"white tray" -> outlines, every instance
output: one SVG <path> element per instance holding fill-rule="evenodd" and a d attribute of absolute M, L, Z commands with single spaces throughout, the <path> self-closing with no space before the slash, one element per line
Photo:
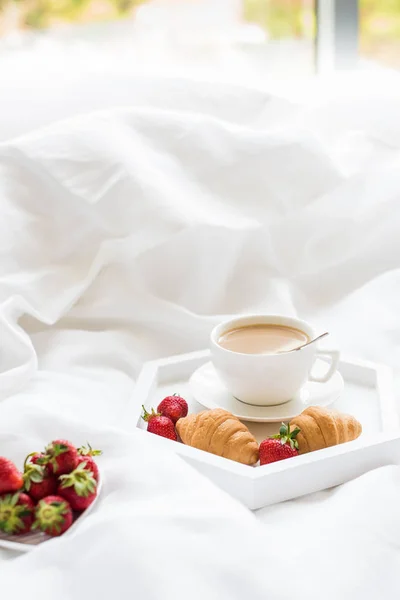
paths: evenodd
<path fill-rule="evenodd" d="M 398 428 L 398 418 L 394 396 L 391 369 L 385 366 L 353 359 L 341 359 L 339 369 L 345 381 L 345 387 L 342 395 L 331 407 L 352 414 L 362 423 L 363 433 L 358 440 L 268 465 L 251 467 L 148 433 L 146 423 L 141 419 L 142 405 L 156 408 L 162 398 L 176 392 L 187 399 L 190 414 L 205 409 L 192 398 L 187 381 L 195 370 L 210 359 L 210 351 L 201 351 L 167 358 L 146 363 L 139 376 L 129 408 L 128 422 L 145 434 L 151 437 L 153 443 L 176 452 L 220 487 L 252 509 L 297 497 L 334 486 L 352 479 L 367 471 L 382 465 L 400 463 L 400 432 Z M 279 430 L 279 424 L 275 423 L 245 423 L 259 441 Z"/>

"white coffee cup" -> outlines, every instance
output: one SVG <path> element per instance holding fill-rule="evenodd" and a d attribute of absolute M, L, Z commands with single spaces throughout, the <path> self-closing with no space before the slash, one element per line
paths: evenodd
<path fill-rule="evenodd" d="M 276 315 L 247 315 L 228 320 L 216 326 L 211 333 L 211 354 L 213 364 L 221 380 L 234 397 L 243 402 L 254 405 L 265 406 L 279 405 L 289 401 L 297 394 L 307 381 L 323 383 L 328 381 L 335 373 L 339 359 L 339 352 L 335 350 L 317 350 L 317 344 L 311 344 L 299 350 L 270 354 L 254 354 L 242 353 L 228 350 L 219 345 L 218 341 L 223 334 L 232 329 L 252 325 L 271 324 L 287 326 L 303 331 L 311 339 L 317 336 L 311 325 L 300 319 Z M 326 373 L 321 376 L 313 375 L 313 366 L 318 356 L 328 361 Z"/>

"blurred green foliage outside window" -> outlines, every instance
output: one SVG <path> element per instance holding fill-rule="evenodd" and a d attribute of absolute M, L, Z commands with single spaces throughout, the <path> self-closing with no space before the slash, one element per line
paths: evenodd
<path fill-rule="evenodd" d="M 135 9 L 148 0 L 0 0 L 0 34 L 8 33 L 10 27 L 21 29 L 44 29 L 66 23 L 82 23 L 106 21 L 127 17 L 134 18 Z M 243 0 L 243 19 L 260 27 L 266 32 L 269 39 L 313 39 L 315 31 L 314 0 Z M 360 52 L 364 56 L 379 60 L 396 67 L 400 67 L 400 0 L 359 0 L 360 12 Z"/>

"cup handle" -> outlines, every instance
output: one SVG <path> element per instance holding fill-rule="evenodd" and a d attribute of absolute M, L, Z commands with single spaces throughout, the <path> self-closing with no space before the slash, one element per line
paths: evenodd
<path fill-rule="evenodd" d="M 315 358 L 322 357 L 329 357 L 329 367 L 327 371 L 324 375 L 320 376 L 316 376 L 312 374 L 312 368 L 309 376 L 309 380 L 313 382 L 326 383 L 332 376 L 336 372 L 340 357 L 340 352 L 336 350 L 322 350 L 316 352 Z"/>

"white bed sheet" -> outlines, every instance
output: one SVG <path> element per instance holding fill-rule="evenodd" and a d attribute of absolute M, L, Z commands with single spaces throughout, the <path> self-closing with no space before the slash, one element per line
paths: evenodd
<path fill-rule="evenodd" d="M 236 106 L 253 113 L 251 122 L 240 122 L 201 109 L 192 98 L 192 110 L 139 108 L 110 111 L 70 121 L 0 146 L 0 453 L 19 457 L 59 435 L 103 447 L 104 492 L 98 506 L 72 537 L 56 540 L 21 558 L 4 550 L 0 553 L 1 587 L 16 598 L 28 595 L 39 598 L 167 598 L 282 598 L 373 599 L 400 591 L 398 572 L 400 557 L 399 468 L 382 468 L 338 489 L 251 513 L 172 455 L 158 456 L 149 441 L 127 434 L 124 414 L 143 360 L 206 347 L 211 326 L 227 314 L 258 310 L 299 314 L 332 331 L 334 342 L 345 351 L 396 366 L 399 356 L 400 241 L 399 107 L 388 99 L 382 118 L 368 118 L 367 106 L 328 102 L 312 111 L 285 101 L 237 89 Z M 371 116 L 379 106 L 369 100 Z M 24 586 L 15 585 L 23 575 Z"/>

